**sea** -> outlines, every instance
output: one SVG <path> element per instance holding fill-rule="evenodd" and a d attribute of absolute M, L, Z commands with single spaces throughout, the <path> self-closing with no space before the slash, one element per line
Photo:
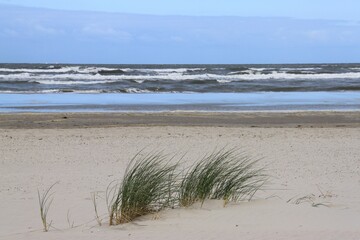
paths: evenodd
<path fill-rule="evenodd" d="M 263 111 L 360 111 L 360 64 L 288 64 L 266 65 L 118 65 L 96 65 L 88 64 L 84 65 L 64 64 L 0 64 L 0 112 L 147 112 L 170 111 L 214 111 L 218 112 Z"/>

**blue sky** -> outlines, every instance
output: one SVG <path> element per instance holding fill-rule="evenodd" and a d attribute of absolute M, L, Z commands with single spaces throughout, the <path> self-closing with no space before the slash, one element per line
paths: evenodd
<path fill-rule="evenodd" d="M 194 0 L 171 1 L 159 0 L 128 1 L 110 0 L 71 0 L 54 1 L 44 0 L 0 0 L 0 62 L 79 63 L 255 63 L 306 63 L 329 62 L 360 62 L 360 16 L 358 12 L 360 1 L 350 0 L 337 1 L 309 0 L 260 0 L 248 1 L 224 0 L 220 2 L 213 0 L 204 1 Z"/>

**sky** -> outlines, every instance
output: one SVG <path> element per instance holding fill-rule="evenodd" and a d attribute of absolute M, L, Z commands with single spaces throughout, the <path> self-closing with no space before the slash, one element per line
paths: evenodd
<path fill-rule="evenodd" d="M 111 0 L 64 0 L 60 1 L 38 0 L 0 0 L 0 62 L 29 63 L 78 63 L 159 64 L 218 64 L 311 63 L 337 63 L 360 62 L 360 5 L 359 0 L 257 0 L 249 1 L 227 0 L 218 1 L 212 0 L 151 0 L 134 1 Z"/>

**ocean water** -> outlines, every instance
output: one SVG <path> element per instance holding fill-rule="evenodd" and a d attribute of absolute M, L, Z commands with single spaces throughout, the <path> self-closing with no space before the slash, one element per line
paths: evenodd
<path fill-rule="evenodd" d="M 6 112 L 101 111 L 242 111 L 335 110 L 360 110 L 360 64 L 307 64 L 285 65 L 94 65 L 0 64 L 0 112 Z"/>

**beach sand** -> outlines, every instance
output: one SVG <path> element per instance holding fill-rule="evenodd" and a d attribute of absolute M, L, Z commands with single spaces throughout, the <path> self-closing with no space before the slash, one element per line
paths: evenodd
<path fill-rule="evenodd" d="M 180 239 L 360 239 L 360 112 L 313 112 L 309 113 L 231 113 L 224 114 L 198 113 L 119 114 L 1 114 L 0 120 L 0 239 Z M 169 154 L 186 155 L 182 160 L 185 167 L 214 150 L 225 146 L 240 148 L 253 157 L 261 159 L 258 166 L 264 167 L 270 178 L 263 191 L 258 192 L 253 201 L 228 204 L 224 209 L 222 201 L 207 201 L 201 209 L 198 205 L 185 209 L 171 209 L 137 219 L 132 223 L 109 227 L 104 192 L 110 182 L 121 179 L 128 161 L 139 151 L 162 150 Z M 55 182 L 53 200 L 48 216 L 53 226 L 48 233 L 42 231 L 37 194 L 37 189 L 43 191 Z M 100 227 L 96 222 L 91 195 L 94 191 L 97 195 L 98 213 L 104 218 Z"/>

